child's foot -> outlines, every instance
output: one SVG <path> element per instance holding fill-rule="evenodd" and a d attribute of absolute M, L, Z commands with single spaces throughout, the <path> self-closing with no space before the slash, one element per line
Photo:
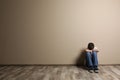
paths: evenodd
<path fill-rule="evenodd" d="M 94 67 L 94 70 L 99 70 L 98 67 Z"/>
<path fill-rule="evenodd" d="M 93 73 L 93 70 L 88 70 L 88 72 Z"/>
<path fill-rule="evenodd" d="M 98 70 L 94 70 L 95 73 L 99 73 L 99 71 Z"/>
<path fill-rule="evenodd" d="M 94 71 L 93 72 L 94 68 L 91 66 L 89 67 L 88 68 L 88 72 L 93 73 Z"/>

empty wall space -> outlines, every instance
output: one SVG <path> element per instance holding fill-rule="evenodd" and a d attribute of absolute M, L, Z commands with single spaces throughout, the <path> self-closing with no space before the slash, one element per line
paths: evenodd
<path fill-rule="evenodd" d="M 100 51 L 98 54 L 99 64 L 120 64 L 120 9 L 120 0 L 0 0 L 0 64 L 75 64 L 75 60 L 79 55 L 82 49 L 87 47 L 88 42 L 94 42 L 97 47 L 98 47 Z"/>

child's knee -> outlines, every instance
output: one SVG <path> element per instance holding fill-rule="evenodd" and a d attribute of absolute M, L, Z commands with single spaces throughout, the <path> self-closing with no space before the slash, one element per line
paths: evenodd
<path fill-rule="evenodd" d="M 93 54 L 95 56 L 97 56 L 97 52 L 94 51 Z"/>
<path fill-rule="evenodd" d="M 90 55 L 90 52 L 86 52 L 86 55 Z"/>

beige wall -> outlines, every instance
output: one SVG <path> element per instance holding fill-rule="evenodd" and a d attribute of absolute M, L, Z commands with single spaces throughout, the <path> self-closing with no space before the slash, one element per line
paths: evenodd
<path fill-rule="evenodd" d="M 98 55 L 99 60 L 99 64 L 120 64 L 120 0 L 0 0 L 0 64 L 74 64 L 75 61 L 77 57 L 80 53 L 80 50 L 86 47 L 87 47 L 88 42 L 94 42 L 96 45 L 100 50 L 99 54 Z"/>

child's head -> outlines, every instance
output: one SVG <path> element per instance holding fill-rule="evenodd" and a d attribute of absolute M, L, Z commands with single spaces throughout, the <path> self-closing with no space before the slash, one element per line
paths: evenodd
<path fill-rule="evenodd" d="M 90 42 L 89 44 L 88 42 L 88 49 L 90 50 L 94 49 L 94 43 Z"/>

